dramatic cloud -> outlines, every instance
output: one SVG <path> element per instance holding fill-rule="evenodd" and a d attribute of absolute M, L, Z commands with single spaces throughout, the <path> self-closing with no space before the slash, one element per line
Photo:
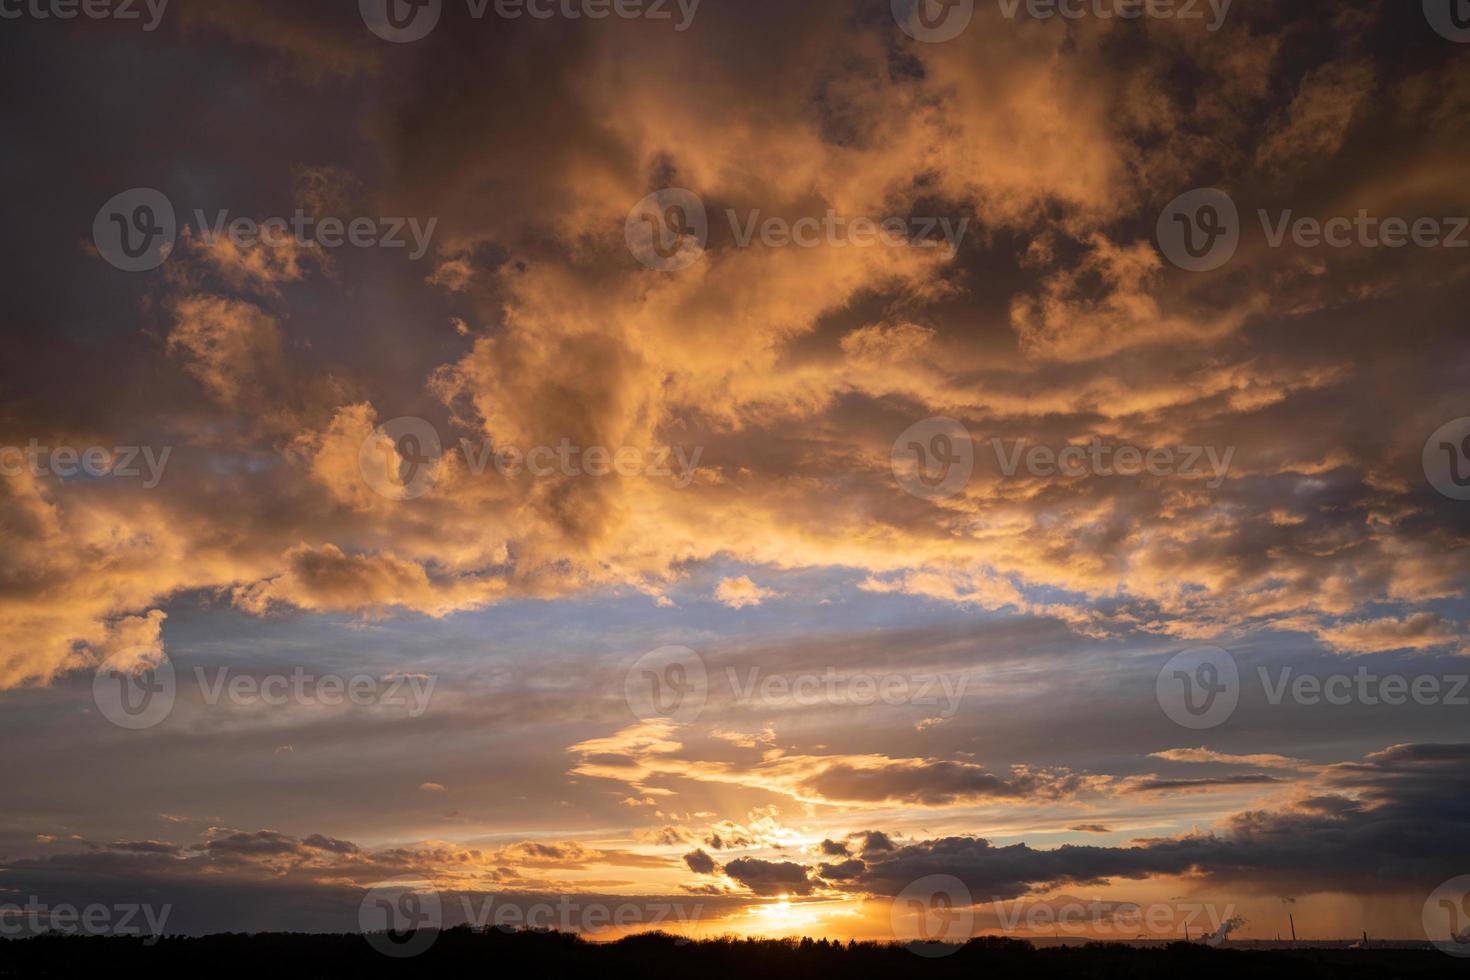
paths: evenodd
<path fill-rule="evenodd" d="M 1451 332 L 1464 270 L 1427 251 L 1416 265 L 1361 249 L 1273 252 L 1250 234 L 1230 270 L 1207 282 L 1172 270 L 1147 238 L 1154 214 L 1179 192 L 1210 182 L 1231 188 L 1243 208 L 1439 213 L 1452 199 L 1466 88 L 1443 50 L 1405 77 L 1370 43 L 1384 14 L 1356 4 L 1325 25 L 1310 13 L 1235 12 L 1207 39 L 1179 22 L 1150 24 L 1147 46 L 1115 44 L 1133 22 L 1005 20 L 992 9 L 949 45 L 907 44 L 887 17 L 854 17 L 843 3 L 700 10 L 701 42 L 631 24 L 560 21 L 540 32 L 442 31 L 411 49 L 381 51 L 351 18 L 313 18 L 258 0 L 259 18 L 210 4 L 186 18 L 187 36 L 289 69 L 263 83 L 326 99 L 333 87 L 403 80 L 400 98 L 357 103 L 387 170 L 374 174 L 347 159 L 294 161 L 274 200 L 317 216 L 368 205 L 442 218 L 429 269 L 413 269 L 411 286 L 438 297 L 410 323 L 365 325 L 377 343 L 346 351 L 317 311 L 380 260 L 293 237 L 277 246 L 189 230 L 133 330 L 163 337 L 129 352 L 120 372 L 159 380 L 129 397 L 129 409 L 176 449 L 176 476 L 142 513 L 123 491 L 8 475 L 1 505 L 20 534 L 11 580 L 49 598 L 29 615 L 11 614 L 3 684 L 45 680 L 103 655 L 109 625 L 194 588 L 231 588 L 245 611 L 450 614 L 503 601 L 624 586 L 658 598 L 693 565 L 720 557 L 773 568 L 839 568 L 869 588 L 1062 618 L 1083 634 L 1128 631 L 1095 604 L 1122 595 L 1138 608 L 1130 627 L 1182 637 L 1260 626 L 1301 630 L 1346 653 L 1464 645 L 1462 628 L 1425 604 L 1460 596 L 1470 562 L 1462 525 L 1448 535 L 1428 521 L 1418 455 L 1426 435 L 1457 410 L 1447 394 L 1404 413 L 1365 415 L 1363 390 L 1387 402 L 1428 390 Z M 740 245 L 726 212 L 793 220 L 832 212 L 845 218 L 930 215 L 970 229 L 957 248 Z M 1200 476 L 1004 474 L 992 446 L 1088 444 L 1230 448 L 1231 464 Z M 429 499 L 397 507 L 365 486 L 356 461 L 374 426 L 408 404 L 435 421 L 448 454 Z M 700 194 L 716 228 L 702 263 L 677 275 L 649 273 L 627 254 L 621 227 L 637 199 L 670 182 Z M 977 437 L 977 470 L 966 493 L 931 505 L 900 494 L 888 466 L 894 437 L 934 414 L 960 418 Z M 669 475 L 478 476 L 459 452 L 461 439 L 496 446 L 671 450 Z M 1370 324 L 1379 302 L 1410 303 L 1425 342 L 1404 346 Z M 22 445 L 61 409 L 27 384 L 9 430 Z M 786 592 L 739 573 L 715 585 L 718 602 L 748 609 Z M 103 556 L 103 580 L 72 598 L 64 553 Z M 1395 142 L 1414 192 L 1388 193 L 1372 147 Z M 229 502 L 252 532 L 248 549 L 223 547 L 210 521 Z M 386 371 L 367 353 L 422 345 L 410 371 Z M 700 80 L 678 99 L 650 80 L 687 72 Z M 1312 34 L 1331 36 L 1350 57 L 1315 59 Z M 544 53 L 529 83 L 516 43 Z M 1358 434 L 1324 444 L 1319 418 Z M 1397 605 L 1390 616 L 1359 618 L 1364 602 Z M 99 413 L 89 435 L 122 437 Z M 493 93 L 522 89 L 535 95 L 508 106 Z M 1192 85 L 1165 84 L 1185 65 Z"/>
<path fill-rule="evenodd" d="M 857 886 L 890 896 L 929 873 L 957 875 L 976 896 L 1008 898 L 1041 889 L 1161 875 L 1181 876 L 1252 892 L 1289 891 L 1298 894 L 1331 891 L 1395 894 L 1432 889 L 1448 870 L 1470 861 L 1470 851 L 1461 845 L 1470 815 L 1462 804 L 1468 781 L 1460 770 L 1470 755 L 1470 745 L 1398 745 L 1358 762 L 1329 767 L 1321 779 L 1325 796 L 1303 798 L 1287 809 L 1236 813 L 1216 832 L 1138 841 L 1127 847 L 1064 846 L 1044 851 L 1022 844 L 998 846 L 980 838 L 956 837 L 905 844 L 878 859 L 865 858 L 866 868 L 854 879 Z"/>
<path fill-rule="evenodd" d="M 687 866 L 697 874 L 713 874 L 717 866 L 713 859 L 703 850 L 698 849 L 685 855 L 684 860 Z"/>
<path fill-rule="evenodd" d="M 747 858 L 741 858 L 727 863 L 724 867 L 724 873 L 757 895 L 770 895 L 785 894 L 806 895 L 812 892 L 815 885 L 809 878 L 809 870 L 796 862 L 776 862 Z"/>

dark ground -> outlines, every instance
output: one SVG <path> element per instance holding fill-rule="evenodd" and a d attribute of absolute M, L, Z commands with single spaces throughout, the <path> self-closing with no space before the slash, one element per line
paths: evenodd
<path fill-rule="evenodd" d="M 1309 977 L 1354 978 L 1437 978 L 1470 976 L 1470 964 L 1434 950 L 1391 949 L 1258 951 L 1212 948 L 1181 943 L 1151 949 L 1097 944 L 1072 948 L 1037 949 L 1021 941 L 979 938 L 945 956 L 927 957 L 897 945 L 829 943 L 821 940 L 711 940 L 691 943 L 656 934 L 632 937 L 615 943 L 593 944 L 568 934 L 477 932 L 463 927 L 442 933 L 428 950 L 413 958 L 393 959 L 373 949 L 361 935 L 267 934 L 161 938 L 151 946 L 136 938 L 49 936 L 0 942 L 0 977 L 81 977 L 119 971 L 135 976 L 217 978 L 314 978 L 400 976 L 473 976 L 613 978 L 686 977 L 696 980 L 783 978 L 814 980 L 853 977 L 1021 977 L 1032 980 L 1055 977 L 1073 980 L 1136 978 L 1263 980 Z"/>

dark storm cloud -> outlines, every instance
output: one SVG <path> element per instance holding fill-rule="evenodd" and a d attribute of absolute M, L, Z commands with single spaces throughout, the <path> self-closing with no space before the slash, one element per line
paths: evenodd
<path fill-rule="evenodd" d="M 821 767 L 817 773 L 801 780 L 801 785 L 811 792 L 833 800 L 874 801 L 901 801 L 923 805 L 940 805 L 961 800 L 976 800 L 990 798 L 1033 799 L 1068 795 L 1081 785 L 1082 777 L 1067 773 L 1016 771 L 1007 776 L 999 776 L 973 764 L 932 761 L 916 764 L 877 766 L 857 766 L 838 762 Z"/>
<path fill-rule="evenodd" d="M 168 842 L 156 841 L 114 841 L 107 846 L 112 850 L 133 853 L 175 855 L 181 853 L 181 848 L 177 845 Z"/>
<path fill-rule="evenodd" d="M 703 850 L 697 849 L 684 856 L 684 862 L 691 870 L 699 874 L 713 874 L 717 866 L 714 860 Z"/>
<path fill-rule="evenodd" d="M 838 863 L 822 863 L 817 870 L 818 877 L 828 881 L 840 881 L 859 877 L 865 869 L 865 865 L 862 860 L 854 858 Z"/>
<path fill-rule="evenodd" d="M 724 873 L 749 889 L 755 894 L 763 896 L 784 894 L 807 895 L 812 893 L 816 886 L 809 876 L 809 869 L 798 863 L 786 861 L 776 862 L 750 858 L 741 858 L 724 864 Z"/>
<path fill-rule="evenodd" d="M 881 831 L 869 830 L 854 835 L 860 842 L 860 850 L 863 855 L 884 853 L 894 850 L 896 846 L 888 836 Z"/>
<path fill-rule="evenodd" d="M 1309 797 L 1287 809 L 1238 812 L 1217 832 L 1138 841 L 1127 847 L 1066 846 L 1042 851 L 1023 844 L 999 846 L 975 837 L 955 837 L 904 844 L 885 857 L 867 860 L 856 886 L 890 896 L 918 879 L 935 873 L 958 876 L 978 898 L 1011 898 L 1038 889 L 1162 875 L 1186 875 L 1217 886 L 1255 892 L 1283 891 L 1295 894 L 1326 891 L 1393 894 L 1429 889 L 1470 863 L 1470 779 L 1464 767 L 1470 745 L 1398 745 L 1358 762 L 1331 767 L 1322 777 L 1322 786 L 1353 794 Z"/>

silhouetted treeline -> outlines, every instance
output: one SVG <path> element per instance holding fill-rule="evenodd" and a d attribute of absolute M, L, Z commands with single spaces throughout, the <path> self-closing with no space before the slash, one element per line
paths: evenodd
<path fill-rule="evenodd" d="M 1247 951 L 1178 943 L 1149 949 L 1107 944 L 1041 949 L 1013 939 L 979 938 L 942 956 L 923 956 L 901 945 L 817 940 L 716 939 L 691 942 L 662 934 L 645 934 L 610 943 L 592 943 L 564 933 L 480 931 L 463 927 L 442 932 L 428 950 L 412 958 L 394 959 L 374 950 L 361 935 L 241 934 L 155 939 L 51 935 L 0 942 L 0 977 L 72 977 L 127 971 L 142 976 L 193 976 L 204 980 L 414 976 L 431 977 L 640 978 L 836 980 L 842 978 L 952 977 L 1036 980 L 1117 980 L 1121 978 L 1188 980 L 1297 980 L 1302 977 L 1357 978 L 1464 978 L 1467 964 L 1434 950 Z"/>

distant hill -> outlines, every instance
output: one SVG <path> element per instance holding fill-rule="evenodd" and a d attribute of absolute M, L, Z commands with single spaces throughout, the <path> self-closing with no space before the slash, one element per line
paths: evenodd
<path fill-rule="evenodd" d="M 692 942 L 657 933 L 634 936 L 612 943 L 592 943 L 565 933 L 480 931 L 464 927 L 440 932 L 424 953 L 397 960 L 374 949 L 362 935 L 243 934 L 145 939 L 51 935 L 0 942 L 0 977 L 76 977 L 124 971 L 137 975 L 192 976 L 202 980 L 412 976 L 435 977 L 548 977 L 719 980 L 886 978 L 912 977 L 1045 980 L 1113 980 L 1117 978 L 1295 980 L 1304 977 L 1354 978 L 1464 978 L 1466 963 L 1433 950 L 1389 949 L 1220 950 L 1184 943 L 1148 948 L 1103 944 L 1039 949 L 1019 940 L 980 938 L 959 947 L 907 947 L 895 944 L 794 940 L 717 939 Z"/>

